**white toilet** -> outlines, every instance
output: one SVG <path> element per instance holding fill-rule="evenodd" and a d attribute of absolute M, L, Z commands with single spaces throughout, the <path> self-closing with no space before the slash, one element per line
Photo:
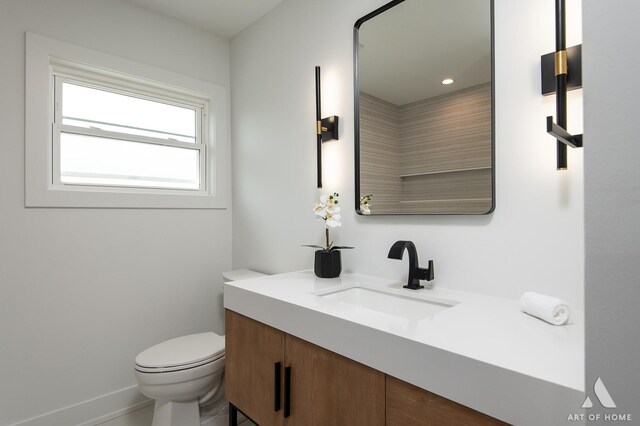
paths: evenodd
<path fill-rule="evenodd" d="M 201 413 L 215 414 L 225 412 L 227 404 L 224 394 L 224 380 L 225 346 L 224 337 L 211 332 L 207 332 L 175 338 L 153 346 L 141 352 L 135 359 L 135 375 L 139 389 L 146 396 L 155 400 L 153 420 L 152 426 L 201 426 Z M 222 273 L 225 282 L 235 281 L 263 276 L 264 274 L 244 269 Z"/>

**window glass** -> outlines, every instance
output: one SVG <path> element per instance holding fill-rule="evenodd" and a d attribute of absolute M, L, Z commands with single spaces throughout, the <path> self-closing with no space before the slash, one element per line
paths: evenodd
<path fill-rule="evenodd" d="M 133 134 L 164 139 L 170 139 L 190 143 L 196 143 L 196 110 L 147 99 L 112 92 L 84 86 L 67 82 L 62 82 L 62 124 L 90 128 L 96 128 L 108 131 Z"/>
<path fill-rule="evenodd" d="M 199 190 L 201 185 L 200 178 L 200 150 L 188 148 L 145 143 L 79 134 L 61 132 L 60 137 L 60 181 L 65 184 L 97 185 Z"/>

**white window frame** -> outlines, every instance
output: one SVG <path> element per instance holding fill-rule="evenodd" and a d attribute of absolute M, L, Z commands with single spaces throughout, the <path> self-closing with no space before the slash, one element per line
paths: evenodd
<path fill-rule="evenodd" d="M 207 174 L 206 159 L 207 152 L 206 148 L 207 132 L 206 119 L 208 101 L 195 98 L 177 100 L 175 94 L 167 91 L 163 93 L 156 91 L 155 96 L 149 93 L 145 87 L 128 81 L 113 81 L 108 83 L 104 81 L 97 81 L 93 76 L 86 73 L 79 73 L 56 65 L 52 67 L 54 111 L 53 134 L 52 138 L 53 146 L 53 186 L 60 189 L 77 190 L 91 186 L 93 190 L 100 190 L 105 186 L 116 188 L 142 192 L 157 191 L 178 193 L 184 191 L 194 191 L 190 189 L 175 189 L 130 186 L 120 185 L 115 185 L 66 184 L 61 181 L 60 164 L 60 133 L 68 133 L 146 143 L 150 144 L 198 150 L 200 162 L 199 169 L 200 187 L 198 191 L 206 191 L 206 178 Z M 196 112 L 195 134 L 195 143 L 190 143 L 169 139 L 163 139 L 132 134 L 63 124 L 62 111 L 63 93 L 62 86 L 63 82 L 125 95 L 186 108 Z"/>
<path fill-rule="evenodd" d="M 225 87 L 89 49 L 34 34 L 26 33 L 26 51 L 25 202 L 25 207 L 133 208 L 198 208 L 223 209 L 228 207 L 230 195 L 228 124 L 228 101 Z M 135 94 L 140 97 L 199 109 L 197 128 L 202 130 L 196 137 L 196 144 L 138 136 L 140 142 L 186 147 L 200 150 L 200 190 L 94 185 L 65 184 L 60 181 L 59 158 L 59 136 L 61 131 L 132 140 L 131 134 L 119 135 L 115 132 L 63 125 L 59 115 L 60 105 L 54 105 L 59 99 L 61 81 L 73 83 L 124 94 Z"/>

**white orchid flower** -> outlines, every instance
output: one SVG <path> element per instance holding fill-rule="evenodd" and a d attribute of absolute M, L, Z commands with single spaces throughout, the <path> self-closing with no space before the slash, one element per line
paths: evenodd
<path fill-rule="evenodd" d="M 371 213 L 370 206 L 371 206 L 370 202 L 373 196 L 373 194 L 369 194 L 360 198 L 360 212 L 365 215 L 367 215 Z"/>
<path fill-rule="evenodd" d="M 334 214 L 328 213 L 327 216 L 326 221 L 326 225 L 333 228 L 336 227 L 340 227 L 341 225 L 340 218 L 341 220 L 341 215 L 339 214 Z"/>
<path fill-rule="evenodd" d="M 326 208 L 322 204 L 317 202 L 314 207 L 313 210 L 317 216 L 319 216 L 323 218 L 324 219 L 326 212 Z"/>
<path fill-rule="evenodd" d="M 338 205 L 339 201 L 339 194 L 334 192 L 334 193 L 326 195 L 321 195 L 315 204 L 313 210 L 318 220 L 322 219 L 325 223 L 325 246 L 309 245 L 308 246 L 320 249 L 325 252 L 336 250 L 349 249 L 354 247 L 342 246 L 336 246 L 330 239 L 329 232 L 330 228 L 341 227 L 341 209 Z"/>

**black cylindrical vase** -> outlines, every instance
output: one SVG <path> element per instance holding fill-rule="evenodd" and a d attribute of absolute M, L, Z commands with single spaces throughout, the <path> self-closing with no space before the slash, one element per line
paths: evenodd
<path fill-rule="evenodd" d="M 320 278 L 334 278 L 339 276 L 341 272 L 341 252 L 337 250 L 328 251 L 320 250 L 315 251 L 315 258 L 314 271 L 316 276 Z"/>

